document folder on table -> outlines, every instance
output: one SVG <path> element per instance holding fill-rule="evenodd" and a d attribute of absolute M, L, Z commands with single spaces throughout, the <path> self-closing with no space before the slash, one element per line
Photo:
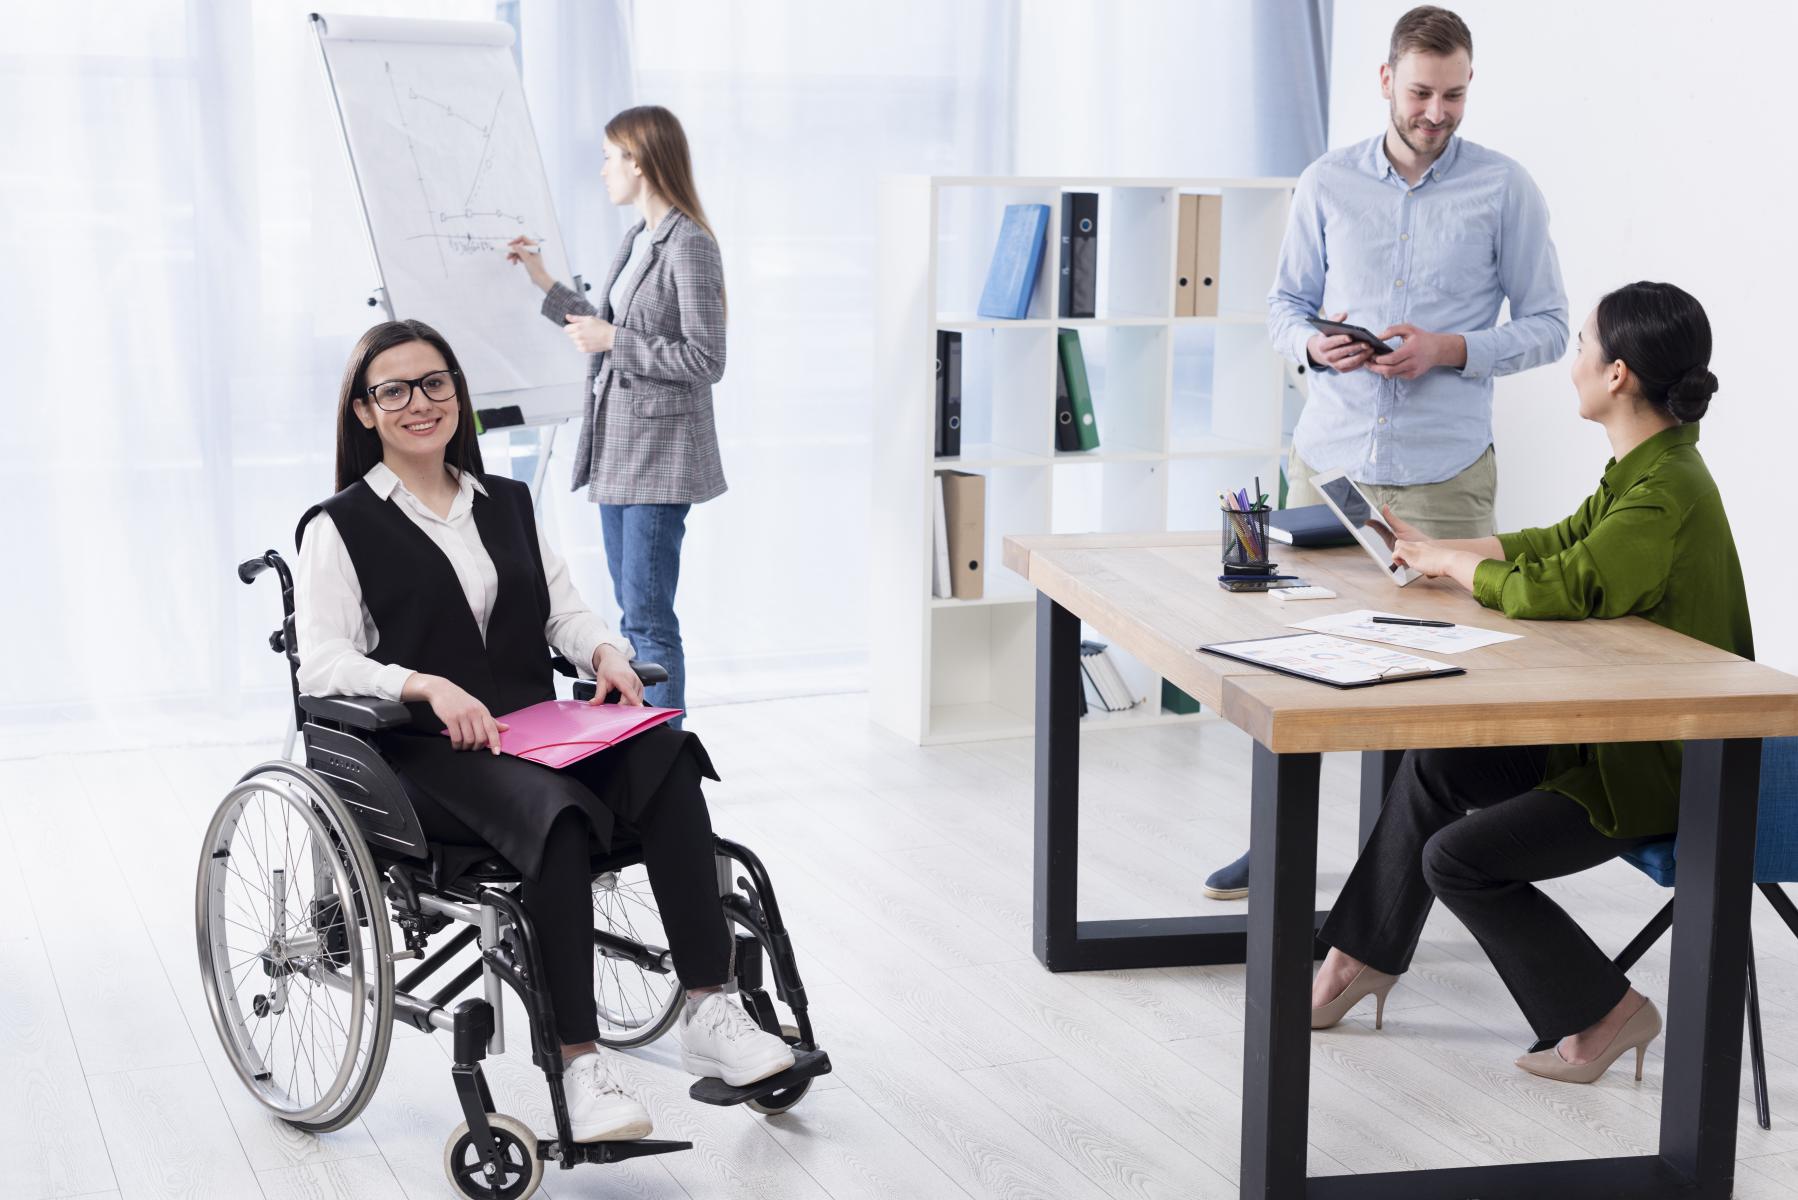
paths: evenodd
<path fill-rule="evenodd" d="M 562 768 L 681 715 L 682 709 L 590 703 L 573 700 L 544 701 L 495 718 L 507 727 L 501 734 L 501 751 L 551 768 Z"/>
<path fill-rule="evenodd" d="M 1298 634 L 1199 646 L 1201 651 L 1339 688 L 1355 688 L 1405 680 L 1465 674 L 1465 668 L 1378 646 L 1322 634 Z"/>

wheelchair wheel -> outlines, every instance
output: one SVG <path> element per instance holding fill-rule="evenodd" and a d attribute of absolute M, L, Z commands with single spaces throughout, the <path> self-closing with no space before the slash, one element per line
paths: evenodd
<path fill-rule="evenodd" d="M 813 1081 L 809 1077 L 792 1087 L 780 1090 L 758 1098 L 745 1101 L 746 1106 L 760 1115 L 773 1116 L 789 1110 L 799 1102 L 808 1092 Z M 797 1026 L 790 1024 L 782 1024 L 777 1032 L 790 1044 L 797 1044 L 800 1039 L 800 1032 Z"/>
<path fill-rule="evenodd" d="M 600 1043 L 617 1050 L 637 1047 L 656 1041 L 671 1028 L 679 1014 L 684 991 L 675 972 L 646 969 L 629 958 L 595 949 L 595 991 Z M 592 884 L 595 927 L 641 945 L 667 946 L 666 936 L 645 869 L 640 864 L 598 875 Z"/>
<path fill-rule="evenodd" d="M 521 1121 L 508 1115 L 491 1113 L 488 1118 L 500 1161 L 498 1170 L 490 1176 L 486 1171 L 484 1159 L 465 1120 L 451 1134 L 446 1144 L 444 1165 L 447 1177 L 461 1194 L 474 1200 L 525 1200 L 537 1191 L 541 1181 L 543 1161 L 538 1157 L 536 1135 Z"/>
<path fill-rule="evenodd" d="M 196 931 L 202 978 L 214 1024 L 231 1064 L 251 1093 L 269 1110 L 299 1128 L 322 1133 L 347 1125 L 364 1109 L 382 1073 L 391 1038 L 394 985 L 387 909 L 373 862 L 343 803 L 320 777 L 290 762 L 273 761 L 252 769 L 226 796 L 212 817 L 200 859 L 196 889 Z"/>

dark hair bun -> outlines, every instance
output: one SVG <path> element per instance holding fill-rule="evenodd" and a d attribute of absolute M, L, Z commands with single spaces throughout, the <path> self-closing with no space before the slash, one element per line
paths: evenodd
<path fill-rule="evenodd" d="M 1705 415 L 1711 397 L 1718 389 L 1717 377 L 1705 366 L 1696 366 L 1687 371 L 1685 375 L 1671 384 L 1667 392 L 1667 407 L 1670 414 L 1683 423 L 1698 421 Z"/>
<path fill-rule="evenodd" d="M 1683 423 L 1701 420 L 1719 383 L 1708 367 L 1713 350 L 1709 319 L 1696 298 L 1672 284 L 1639 280 L 1603 296 L 1595 311 L 1598 339 L 1606 361 L 1622 360 L 1636 377 L 1643 400 L 1658 411 Z"/>

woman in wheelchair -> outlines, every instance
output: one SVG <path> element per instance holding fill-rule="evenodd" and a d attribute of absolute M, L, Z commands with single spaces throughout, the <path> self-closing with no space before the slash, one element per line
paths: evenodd
<path fill-rule="evenodd" d="M 540 534 L 526 485 L 484 473 L 467 383 L 447 342 L 422 322 L 404 321 L 376 325 L 358 343 L 344 375 L 337 415 L 336 494 L 304 514 L 294 600 L 300 690 L 307 695 L 371 696 L 406 702 L 413 716 L 410 727 L 378 734 L 380 749 L 401 775 L 442 874 L 449 878 L 498 853 L 523 877 L 518 897 L 537 930 L 566 1066 L 562 1082 L 575 1141 L 641 1139 L 652 1129 L 648 1111 L 624 1092 L 597 1043 L 590 852 L 622 835 L 638 841 L 687 1003 L 678 1023 L 682 1064 L 690 1072 L 741 1087 L 780 1073 L 796 1061 L 787 1043 L 763 1029 L 722 988 L 731 975 L 733 941 L 719 906 L 713 835 L 700 778 L 718 778 L 698 737 L 661 725 L 559 771 L 499 752 L 500 714 L 552 697 L 551 648 L 596 677 L 596 703 L 615 690 L 626 704 L 643 703 L 629 643 L 609 631 L 578 597 L 564 562 Z"/>

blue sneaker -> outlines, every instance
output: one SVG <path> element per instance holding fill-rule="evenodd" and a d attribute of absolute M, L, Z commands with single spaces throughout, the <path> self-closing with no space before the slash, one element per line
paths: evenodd
<path fill-rule="evenodd" d="M 1240 858 L 1214 872 L 1204 881 L 1203 894 L 1208 898 L 1219 900 L 1245 900 L 1249 893 L 1249 854 L 1245 852 Z"/>

